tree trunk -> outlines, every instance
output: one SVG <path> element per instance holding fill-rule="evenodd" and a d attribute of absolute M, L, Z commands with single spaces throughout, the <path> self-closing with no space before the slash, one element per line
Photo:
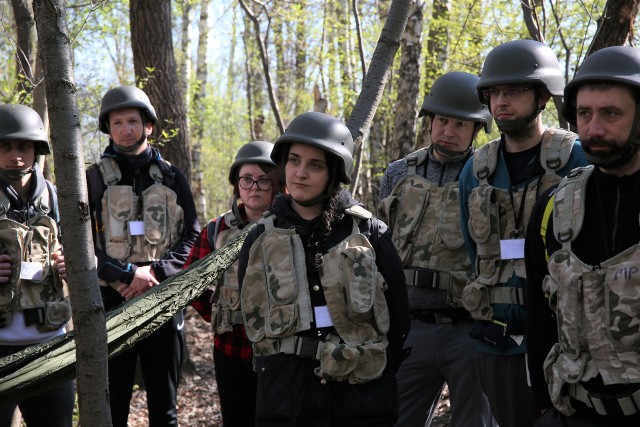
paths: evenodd
<path fill-rule="evenodd" d="M 423 1 L 417 1 L 414 5 L 402 38 L 401 61 L 398 73 L 398 81 L 397 96 L 395 106 L 395 117 L 394 134 L 391 157 L 391 161 L 404 157 L 413 151 L 415 143 L 416 105 L 419 92 L 420 72 L 420 62 L 422 45 L 421 40 L 423 16 L 422 10 L 424 5 Z"/>
<path fill-rule="evenodd" d="M 364 137 L 370 125 L 383 94 L 384 88 L 388 80 L 394 57 L 400 45 L 402 35 L 407 23 L 413 0 L 394 0 L 391 4 L 387 18 L 378 41 L 361 91 L 351 114 L 347 120 L 347 125 L 351 132 L 356 147 L 361 147 Z M 360 163 L 354 169 L 352 176 L 351 191 L 357 188 Z"/>
<path fill-rule="evenodd" d="M 449 31 L 445 23 L 449 20 L 451 5 L 450 0 L 433 0 L 433 7 L 431 24 L 427 38 L 427 53 L 424 64 L 426 77 L 423 86 L 423 91 L 425 95 L 429 93 L 431 86 L 442 69 L 442 64 L 446 61 L 450 38 Z M 431 144 L 430 135 L 430 120 L 427 118 L 423 118 L 417 140 L 417 147 L 426 147 Z"/>
<path fill-rule="evenodd" d="M 66 0 L 35 0 L 34 5 L 40 52 L 43 59 L 47 98 L 55 101 L 48 104 L 52 127 L 50 133 L 55 162 L 61 225 L 64 235 L 62 240 L 69 279 L 70 298 L 75 322 L 77 387 L 81 420 L 83 427 L 103 427 L 111 425 L 111 416 L 108 403 L 107 362 L 107 340 L 104 310 L 98 284 L 91 229 L 79 115 L 75 94 L 77 89 L 74 82 L 72 53 L 66 18 Z"/>
<path fill-rule="evenodd" d="M 159 119 L 153 134 L 158 148 L 166 159 L 176 165 L 186 176 L 189 181 L 191 177 L 191 154 L 189 148 L 189 134 L 185 104 L 181 96 L 173 48 L 171 21 L 171 0 L 130 0 L 130 20 L 134 68 L 137 81 L 142 84 L 144 90 L 155 109 Z"/>
<path fill-rule="evenodd" d="M 639 4 L 637 0 L 608 0 L 603 13 L 598 20 L 598 30 L 589 48 L 587 55 L 608 46 L 618 46 L 625 45 L 632 36 L 634 31 L 633 25 L 639 10 Z"/>

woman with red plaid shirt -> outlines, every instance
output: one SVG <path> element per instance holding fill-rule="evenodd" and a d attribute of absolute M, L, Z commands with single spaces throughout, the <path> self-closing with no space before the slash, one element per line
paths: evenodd
<path fill-rule="evenodd" d="M 253 370 L 251 342 L 247 338 L 242 322 L 240 307 L 236 262 L 225 273 L 222 278 L 212 284 L 211 288 L 191 304 L 207 322 L 211 322 L 214 335 L 214 364 L 224 427 L 255 425 L 256 375 Z M 231 210 L 210 221 L 207 227 L 202 230 L 184 266 L 186 268 L 196 261 L 223 246 L 249 223 L 257 221 L 272 202 L 279 189 L 278 180 L 274 171 L 275 163 L 269 158 L 274 144 L 264 141 L 251 141 L 240 148 L 230 169 L 229 180 L 234 189 L 234 200 Z"/>

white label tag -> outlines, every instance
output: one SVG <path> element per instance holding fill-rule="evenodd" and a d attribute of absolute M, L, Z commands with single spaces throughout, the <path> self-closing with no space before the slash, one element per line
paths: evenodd
<path fill-rule="evenodd" d="M 518 344 L 516 345 L 521 345 L 524 337 L 521 335 L 511 335 L 511 338 Z"/>
<path fill-rule="evenodd" d="M 500 257 L 502 260 L 513 259 L 524 259 L 524 247 L 525 239 L 506 239 L 500 241 Z"/>
<path fill-rule="evenodd" d="M 314 308 L 314 313 L 316 325 L 317 328 L 328 327 L 333 326 L 333 324 L 330 313 L 327 306 L 318 306 Z"/>
<path fill-rule="evenodd" d="M 39 281 L 43 280 L 43 275 L 42 266 L 40 263 L 23 261 L 21 264 L 20 279 L 26 280 Z"/>
<path fill-rule="evenodd" d="M 128 222 L 129 226 L 129 232 L 131 236 L 135 236 L 144 235 L 144 221 L 130 221 Z"/>

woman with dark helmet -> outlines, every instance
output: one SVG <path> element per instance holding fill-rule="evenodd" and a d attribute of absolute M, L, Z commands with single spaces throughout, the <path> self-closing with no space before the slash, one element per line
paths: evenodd
<path fill-rule="evenodd" d="M 237 263 L 234 263 L 225 273 L 222 278 L 213 283 L 211 288 L 192 303 L 193 307 L 199 312 L 206 321 L 211 322 L 214 335 L 214 362 L 223 423 L 225 427 L 243 427 L 255 425 L 256 376 L 253 370 L 251 344 L 248 340 L 242 324 L 242 316 L 240 311 L 239 288 L 237 277 Z M 196 261 L 223 246 L 243 230 L 245 226 L 260 219 L 281 188 L 274 170 L 275 164 L 270 157 L 273 147 L 272 143 L 264 141 L 252 141 L 240 147 L 229 172 L 229 182 L 233 187 L 233 201 L 231 210 L 211 220 L 198 237 L 184 266 L 186 268 Z"/>
<path fill-rule="evenodd" d="M 397 418 L 398 401 L 394 370 L 400 362 L 403 343 L 409 328 L 407 293 L 401 262 L 384 223 L 376 219 L 339 184 L 349 182 L 352 169 L 353 140 L 347 126 L 326 113 L 308 112 L 295 117 L 283 135 L 277 139 L 271 157 L 284 180 L 289 194 L 278 195 L 256 228 L 249 233 L 240 254 L 238 279 L 241 284 L 241 307 L 248 339 L 252 340 L 257 381 L 256 426 L 262 426 L 392 426 Z"/>

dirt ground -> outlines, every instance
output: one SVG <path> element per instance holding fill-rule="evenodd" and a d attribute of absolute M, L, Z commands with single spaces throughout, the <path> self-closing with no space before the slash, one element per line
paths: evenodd
<path fill-rule="evenodd" d="M 212 347 L 212 337 L 209 324 L 203 321 L 193 309 L 189 307 L 185 320 L 186 335 L 190 354 L 190 358 L 193 363 L 193 372 L 184 376 L 183 381 L 179 389 L 178 415 L 180 427 L 214 427 L 222 425 L 217 390 L 214 376 Z M 141 390 L 136 390 L 132 399 L 129 420 L 129 427 L 148 427 L 145 392 Z M 450 409 L 446 387 L 442 398 L 439 403 L 432 427 L 448 427 L 450 423 Z"/>

